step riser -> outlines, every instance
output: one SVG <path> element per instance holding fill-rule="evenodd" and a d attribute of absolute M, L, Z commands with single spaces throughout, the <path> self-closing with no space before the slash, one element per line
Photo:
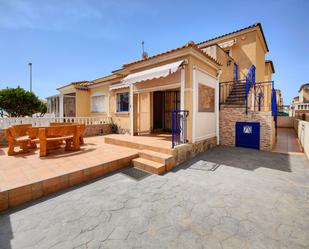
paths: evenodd
<path fill-rule="evenodd" d="M 154 168 L 149 165 L 133 160 L 132 163 L 133 161 L 133 166 L 136 168 L 149 172 L 155 174 L 161 175 L 165 173 L 165 166 L 158 169 L 159 168 Z"/>

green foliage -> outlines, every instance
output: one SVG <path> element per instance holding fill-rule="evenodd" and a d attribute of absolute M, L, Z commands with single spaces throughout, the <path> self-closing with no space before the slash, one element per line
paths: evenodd
<path fill-rule="evenodd" d="M 45 103 L 40 100 L 34 93 L 25 90 L 22 88 L 18 87 L 16 88 L 7 88 L 0 90 L 0 108 L 7 112 L 10 117 L 30 116 L 35 113 L 46 113 L 47 108 Z"/>

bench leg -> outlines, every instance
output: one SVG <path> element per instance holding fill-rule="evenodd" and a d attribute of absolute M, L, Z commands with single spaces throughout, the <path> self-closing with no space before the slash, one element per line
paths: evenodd
<path fill-rule="evenodd" d="M 40 139 L 40 157 L 46 157 L 47 153 L 47 145 L 46 140 L 42 139 Z"/>
<path fill-rule="evenodd" d="M 11 156 L 15 154 L 14 147 L 14 141 L 8 141 L 8 152 L 7 152 L 9 156 Z"/>

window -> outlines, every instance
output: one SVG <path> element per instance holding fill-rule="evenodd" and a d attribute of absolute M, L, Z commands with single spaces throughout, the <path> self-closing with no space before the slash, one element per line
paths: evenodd
<path fill-rule="evenodd" d="M 106 112 L 105 104 L 106 100 L 105 95 L 104 93 L 96 93 L 91 96 L 91 112 Z"/>
<path fill-rule="evenodd" d="M 123 92 L 125 93 L 118 93 L 117 96 L 117 112 L 128 112 L 129 110 L 129 93 L 127 92 Z"/>

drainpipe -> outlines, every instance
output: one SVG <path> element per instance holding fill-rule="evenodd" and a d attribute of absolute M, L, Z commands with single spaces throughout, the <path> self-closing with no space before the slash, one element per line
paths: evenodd
<path fill-rule="evenodd" d="M 217 145 L 219 145 L 220 141 L 220 133 L 219 128 L 220 130 L 219 121 L 220 123 L 219 116 L 219 112 L 220 96 L 219 92 L 220 86 L 220 77 L 222 73 L 222 69 L 218 70 L 217 77 L 217 81 L 216 98 L 216 114 L 217 112 L 216 119 L 216 131 L 217 141 Z"/>

